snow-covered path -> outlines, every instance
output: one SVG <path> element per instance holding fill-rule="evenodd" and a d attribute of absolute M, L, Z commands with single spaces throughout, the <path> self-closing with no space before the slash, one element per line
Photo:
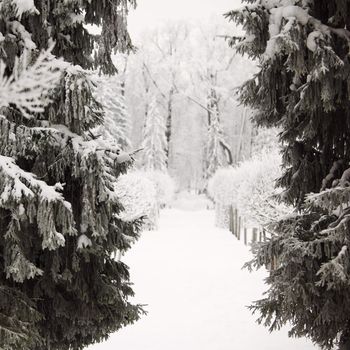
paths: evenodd
<path fill-rule="evenodd" d="M 145 232 L 139 241 L 124 259 L 131 269 L 132 280 L 135 282 L 136 302 L 147 304 L 148 315 L 144 317 L 137 323 L 124 329 L 110 338 L 106 343 L 92 346 L 88 350 L 110 350 L 114 349 L 133 350 L 264 350 L 316 350 L 313 345 L 305 340 L 289 339 L 286 330 L 270 334 L 264 327 L 255 324 L 255 318 L 245 306 L 258 299 L 265 288 L 262 281 L 264 272 L 250 274 L 241 268 L 244 262 L 250 259 L 249 249 L 238 241 L 227 231 L 214 228 L 214 215 L 212 211 L 184 211 L 172 209 L 163 211 L 160 224 L 160 230 L 156 232 Z"/>

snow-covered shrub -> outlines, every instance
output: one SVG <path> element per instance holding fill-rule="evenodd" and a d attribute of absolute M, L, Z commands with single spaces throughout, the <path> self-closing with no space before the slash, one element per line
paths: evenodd
<path fill-rule="evenodd" d="M 169 205 L 173 199 L 175 191 L 175 183 L 174 181 L 167 172 L 157 171 L 146 171 L 145 174 L 147 178 L 153 182 L 156 190 L 156 194 L 158 205 L 163 208 Z"/>
<path fill-rule="evenodd" d="M 208 194 L 210 198 L 214 201 L 215 205 L 215 216 L 216 226 L 224 228 L 229 227 L 229 213 L 230 207 L 234 201 L 234 175 L 237 169 L 231 168 L 224 168 L 217 170 L 213 177 L 209 180 L 208 185 Z"/>
<path fill-rule="evenodd" d="M 282 173 L 281 168 L 281 156 L 277 150 L 268 154 L 263 153 L 242 164 L 244 175 L 240 184 L 236 200 L 237 209 L 250 225 L 265 226 L 272 222 L 279 219 L 284 216 L 291 213 L 292 208 L 279 200 L 278 197 L 282 190 L 275 187 L 275 180 L 280 177 Z"/>
<path fill-rule="evenodd" d="M 216 226 L 225 228 L 229 226 L 229 212 L 231 206 L 237 208 L 238 204 L 237 201 L 238 195 L 240 191 L 240 186 L 244 180 L 247 175 L 245 172 L 246 168 L 243 163 L 238 167 L 232 167 L 219 169 L 215 174 L 210 180 L 208 184 L 208 192 L 209 196 L 213 199 L 215 203 L 216 219 Z"/>
<path fill-rule="evenodd" d="M 115 189 L 120 202 L 121 202 L 125 210 L 118 214 L 123 221 L 130 221 L 140 217 L 145 217 L 145 224 L 144 228 L 151 229 L 157 228 L 158 224 L 159 212 L 157 200 L 157 190 L 153 182 L 145 176 L 145 173 L 140 171 L 134 171 L 120 176 L 115 185 Z"/>
<path fill-rule="evenodd" d="M 237 195 L 239 191 L 239 187 L 244 177 L 244 168 L 242 165 L 245 163 L 241 163 L 241 167 L 231 167 L 219 169 L 215 174 L 210 180 L 208 184 L 208 194 L 214 201 L 223 205 L 234 205 L 236 201 Z"/>
<path fill-rule="evenodd" d="M 277 150 L 268 154 L 263 153 L 241 163 L 238 167 L 221 169 L 217 171 L 213 178 L 209 181 L 208 192 L 215 203 L 216 209 L 216 224 L 220 227 L 228 227 L 229 217 L 229 211 L 231 206 L 237 209 L 246 222 L 251 225 L 265 226 L 272 221 L 291 212 L 291 208 L 280 202 L 277 197 L 279 190 L 275 188 L 275 181 L 281 174 L 281 157 Z"/>
<path fill-rule="evenodd" d="M 155 171 L 145 172 L 147 171 L 137 170 L 119 177 L 115 186 L 117 194 L 121 203 L 125 209 L 118 215 L 124 221 L 131 221 L 140 217 L 145 217 L 143 229 L 158 229 L 159 214 L 160 208 L 168 205 L 173 198 L 175 189 L 175 185 L 173 179 L 166 173 Z"/>

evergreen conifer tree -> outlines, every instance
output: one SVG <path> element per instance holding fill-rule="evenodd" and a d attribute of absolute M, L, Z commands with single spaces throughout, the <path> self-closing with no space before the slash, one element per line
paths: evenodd
<path fill-rule="evenodd" d="M 350 228 L 350 167 L 350 85 L 349 38 L 350 4 L 348 0 L 288 0 L 249 0 L 245 8 L 226 14 L 229 18 L 243 25 L 246 35 L 242 38 L 232 38 L 239 51 L 259 60 L 261 69 L 254 78 L 243 85 L 241 95 L 243 102 L 256 110 L 255 121 L 262 126 L 281 128 L 280 138 L 283 145 L 284 174 L 277 184 L 285 188 L 282 198 L 296 208 L 297 214 L 274 224 L 272 239 L 258 247 L 253 263 L 257 268 L 269 263 L 277 256 L 278 264 L 267 279 L 269 287 L 265 298 L 257 302 L 252 308 L 261 314 L 260 321 L 274 331 L 290 321 L 292 327 L 290 334 L 294 336 L 307 336 L 325 349 L 330 349 L 338 343 L 340 349 L 350 349 L 350 254 L 349 250 Z"/>
<path fill-rule="evenodd" d="M 104 109 L 104 125 L 100 127 L 97 131 L 98 134 L 102 133 L 107 138 L 115 140 L 118 145 L 124 150 L 130 147 L 130 141 L 128 135 L 130 129 L 129 118 L 126 106 L 124 88 L 119 76 L 115 75 L 107 78 L 105 77 L 99 77 L 97 80 L 97 86 L 96 91 L 98 98 L 98 100 L 102 105 Z"/>
<path fill-rule="evenodd" d="M 160 113 L 158 109 L 155 99 L 150 105 L 146 117 L 144 131 L 144 140 L 142 145 L 143 149 L 143 166 L 145 170 L 149 171 L 153 171 L 157 170 L 162 171 L 166 171 L 167 167 L 166 136 L 166 125 L 165 119 Z"/>
<path fill-rule="evenodd" d="M 225 154 L 222 145 L 227 145 L 224 139 L 223 132 L 220 125 L 219 114 L 216 106 L 214 106 L 210 114 L 210 122 L 208 126 L 208 130 L 206 150 L 206 167 L 205 174 L 207 179 L 211 178 L 219 168 L 227 165 L 226 155 Z M 225 147 L 228 149 L 228 146 Z"/>
<path fill-rule="evenodd" d="M 125 20 L 128 4 L 134 5 L 133 1 L 119 0 L 113 1 L 85 0 L 61 1 L 3 0 L 0 5 L 0 79 L 0 335 L 0 349 L 38 350 L 81 349 L 89 344 L 106 339 L 110 333 L 138 319 L 142 311 L 140 307 L 130 304 L 127 298 L 133 294 L 130 287 L 128 267 L 111 257 L 115 251 L 129 249 L 131 237 L 136 237 L 140 224 L 138 220 L 126 223 L 115 215 L 122 210 L 114 188 L 115 179 L 128 168 L 127 158 L 114 144 L 93 136 L 89 131 L 103 122 L 103 110 L 92 94 L 93 84 L 86 69 L 99 67 L 105 73 L 115 73 L 111 60 L 111 50 L 115 48 L 125 50 L 131 47 Z M 90 36 L 83 24 L 102 25 L 101 37 Z M 92 58 L 95 43 L 98 48 Z M 57 60 L 55 56 L 62 57 L 64 61 Z M 56 44 L 52 50 L 52 40 Z"/>

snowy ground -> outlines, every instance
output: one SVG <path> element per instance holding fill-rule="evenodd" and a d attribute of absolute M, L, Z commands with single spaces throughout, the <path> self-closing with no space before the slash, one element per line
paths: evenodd
<path fill-rule="evenodd" d="M 250 259 L 249 249 L 238 241 L 227 231 L 215 228 L 213 211 L 202 210 L 198 211 L 186 211 L 174 209 L 162 211 L 159 232 L 145 232 L 139 241 L 124 259 L 131 268 L 132 279 L 135 283 L 136 302 L 147 304 L 148 315 L 134 325 L 126 328 L 114 335 L 105 343 L 89 347 L 89 350 L 216 350 L 316 350 L 308 340 L 288 339 L 287 330 L 271 334 L 262 326 L 256 325 L 254 316 L 244 307 L 254 300 L 258 299 L 265 288 L 263 284 L 264 272 L 251 274 L 241 268 L 244 262 Z"/>

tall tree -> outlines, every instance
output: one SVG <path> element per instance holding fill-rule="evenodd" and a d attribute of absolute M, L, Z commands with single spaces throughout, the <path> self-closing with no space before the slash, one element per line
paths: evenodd
<path fill-rule="evenodd" d="M 145 123 L 144 133 L 143 150 L 143 166 L 145 170 L 155 171 L 153 170 L 165 171 L 167 167 L 166 166 L 166 161 L 167 157 L 166 150 L 166 140 L 165 129 L 166 131 L 165 119 L 159 112 L 155 99 L 150 105 Z"/>
<path fill-rule="evenodd" d="M 172 131 L 174 124 L 174 116 L 176 96 L 179 93 L 178 88 L 180 82 L 181 70 L 184 68 L 182 64 L 184 55 L 184 43 L 188 40 L 189 32 L 188 27 L 185 23 L 179 22 L 175 22 L 167 25 L 152 33 L 151 39 L 151 43 L 154 47 L 157 54 L 157 59 L 158 81 L 154 80 L 153 82 L 163 101 L 166 118 L 166 135 L 168 163 L 172 144 Z M 149 74 L 152 75 L 149 69 Z"/>
<path fill-rule="evenodd" d="M 208 128 L 213 131 L 216 128 L 221 128 L 219 144 L 221 151 L 216 151 L 225 156 L 226 160 L 222 165 L 232 165 L 234 161 L 231 146 L 225 141 L 222 123 L 224 106 L 231 98 L 232 91 L 239 82 L 233 81 L 228 83 L 227 78 L 228 73 L 233 71 L 233 62 L 238 59 L 234 53 L 228 51 L 225 41 L 222 36 L 225 34 L 226 27 L 219 23 L 215 23 L 210 26 L 200 26 L 199 30 L 196 32 L 196 36 L 200 42 L 198 49 L 198 53 L 193 57 L 193 62 L 197 74 L 192 75 L 192 82 L 196 91 L 192 96 L 202 107 L 206 111 Z M 200 91 L 199 96 L 195 97 Z"/>
<path fill-rule="evenodd" d="M 104 137 L 112 139 L 124 150 L 129 148 L 131 144 L 129 139 L 130 125 L 130 121 L 125 100 L 125 83 L 122 77 L 118 75 L 107 77 L 103 76 L 97 78 L 96 95 L 98 96 L 98 100 L 104 108 L 104 124 L 96 130 L 97 134 L 101 133 Z"/>
<path fill-rule="evenodd" d="M 285 190 L 282 198 L 297 208 L 298 214 L 274 224 L 274 234 L 270 241 L 261 245 L 252 264 L 259 267 L 271 262 L 274 257 L 278 257 L 278 268 L 271 272 L 267 281 L 270 287 L 265 298 L 257 302 L 252 308 L 261 314 L 260 321 L 272 329 L 277 329 L 287 322 L 292 324 L 291 335 L 309 337 L 323 348 L 330 349 L 337 343 L 340 349 L 350 349 L 350 312 L 349 286 L 350 276 L 349 227 L 350 139 L 349 37 L 350 2 L 346 0 L 268 1 L 249 1 L 242 10 L 230 12 L 227 16 L 243 26 L 246 34 L 243 38 L 235 38 L 238 51 L 260 60 L 260 70 L 254 78 L 242 86 L 241 95 L 243 102 L 257 110 L 255 120 L 260 126 L 280 126 L 283 146 L 284 174 L 278 182 Z"/>
<path fill-rule="evenodd" d="M 126 29 L 127 7 L 135 2 L 123 0 L 103 2 L 95 0 L 63 1 L 34 1 L 4 0 L 0 7 L 0 57 L 4 62 L 0 68 L 0 248 L 0 348 L 32 350 L 80 349 L 89 344 L 106 339 L 109 334 L 138 319 L 141 311 L 140 307 L 130 304 L 127 298 L 133 294 L 129 284 L 129 273 L 126 265 L 112 258 L 112 252 L 129 249 L 131 237 L 137 237 L 139 221 L 124 223 L 115 215 L 122 209 L 114 189 L 114 182 L 120 174 L 126 171 L 128 157 L 120 154 L 119 148 L 106 140 L 92 138 L 90 130 L 103 122 L 103 110 L 92 94 L 93 84 L 86 69 L 99 67 L 102 72 L 113 73 L 115 69 L 111 61 L 111 50 L 115 48 L 125 50 L 132 47 Z M 101 37 L 90 36 L 83 24 L 102 25 Z M 52 51 L 40 54 L 43 49 L 52 48 L 52 40 L 56 43 Z M 58 61 L 55 56 L 63 57 L 63 61 Z"/>
<path fill-rule="evenodd" d="M 218 169 L 232 163 L 232 155 L 231 158 L 231 163 L 228 162 L 226 157 L 225 150 L 230 148 L 226 144 L 223 133 L 220 123 L 218 105 L 213 102 L 208 104 L 208 131 L 206 149 L 205 176 L 206 180 L 212 177 Z M 227 146 L 224 150 L 223 145 Z M 228 153 L 231 155 L 231 152 Z"/>

